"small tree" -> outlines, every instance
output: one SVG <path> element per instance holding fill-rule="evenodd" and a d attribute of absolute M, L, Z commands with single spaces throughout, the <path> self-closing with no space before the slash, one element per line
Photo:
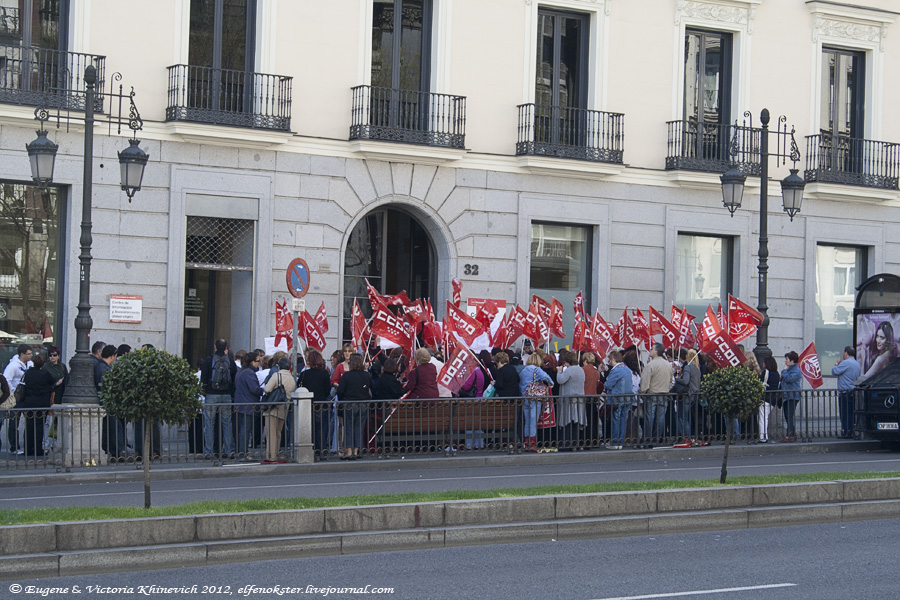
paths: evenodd
<path fill-rule="evenodd" d="M 144 426 L 143 456 L 145 509 L 150 507 L 150 449 L 153 423 L 180 424 L 187 423 L 201 411 L 200 397 L 204 390 L 186 360 L 164 351 L 153 349 L 144 349 L 131 352 L 115 362 L 103 378 L 99 397 L 107 413 L 114 418 L 120 418 L 137 423 L 143 420 Z"/>
<path fill-rule="evenodd" d="M 733 422 L 734 418 L 742 420 L 756 414 L 764 399 L 765 387 L 761 379 L 746 367 L 740 366 L 720 369 L 705 376 L 701 383 L 702 399 L 711 411 L 726 415 L 726 437 L 720 483 L 725 484 L 727 475 L 727 464 L 730 444 L 733 433 Z"/>

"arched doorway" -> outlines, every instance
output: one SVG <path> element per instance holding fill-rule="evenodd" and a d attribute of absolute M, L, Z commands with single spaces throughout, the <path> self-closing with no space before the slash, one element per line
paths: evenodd
<path fill-rule="evenodd" d="M 351 233 L 345 249 L 342 342 L 351 339 L 350 320 L 354 299 L 359 300 L 360 307 L 367 318 L 372 315 L 365 283 L 366 278 L 381 293 L 395 294 L 405 289 L 410 299 L 425 298 L 435 298 L 436 290 L 437 259 L 433 242 L 428 232 L 418 220 L 406 211 L 386 206 L 370 212 L 358 222 Z"/>

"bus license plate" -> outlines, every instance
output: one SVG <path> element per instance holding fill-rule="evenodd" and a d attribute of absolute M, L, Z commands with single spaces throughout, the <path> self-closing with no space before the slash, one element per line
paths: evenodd
<path fill-rule="evenodd" d="M 900 430 L 900 424 L 896 423 L 890 423 L 881 422 L 877 423 L 877 430 Z"/>

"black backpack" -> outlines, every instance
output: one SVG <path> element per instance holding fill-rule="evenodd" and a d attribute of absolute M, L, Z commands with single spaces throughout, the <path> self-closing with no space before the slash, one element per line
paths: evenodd
<path fill-rule="evenodd" d="M 227 355 L 223 356 L 214 355 L 212 363 L 212 372 L 210 382 L 211 389 L 217 391 L 229 391 L 231 384 L 231 370 L 230 368 L 231 360 Z"/>

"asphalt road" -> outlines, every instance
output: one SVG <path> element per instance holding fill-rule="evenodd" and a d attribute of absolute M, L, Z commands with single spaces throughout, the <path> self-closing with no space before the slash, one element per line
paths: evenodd
<path fill-rule="evenodd" d="M 354 495 L 457 490 L 474 490 L 551 485 L 678 479 L 718 478 L 721 467 L 721 458 L 699 458 L 697 454 L 687 451 L 674 460 L 610 461 L 576 464 L 548 463 L 531 466 L 465 466 L 434 469 L 410 469 L 408 464 L 401 470 L 269 475 L 162 481 L 152 483 L 152 503 L 158 506 L 205 500 L 230 500 L 290 497 L 329 497 Z M 729 476 L 792 473 L 900 470 L 900 454 L 882 451 L 860 452 L 799 453 L 786 455 L 732 456 L 729 461 Z M 75 506 L 143 506 L 143 484 L 138 482 L 0 487 L 0 509 Z"/>
<path fill-rule="evenodd" d="M 20 599 L 39 596 L 51 600 L 69 598 L 117 600 L 145 597 L 164 599 L 237 597 L 263 599 L 314 597 L 407 600 L 524 600 L 553 598 L 577 600 L 721 599 L 734 600 L 888 600 L 900 596 L 896 575 L 896 558 L 900 553 L 900 520 L 843 523 L 565 542 L 483 546 L 230 564 L 207 567 L 0 582 L 0 598 Z M 393 589 L 393 593 L 315 593 L 307 588 L 368 587 Z M 100 590 L 88 586 L 131 588 L 124 591 Z M 51 587 L 68 588 L 68 592 L 46 592 Z M 168 587 L 184 587 L 187 591 L 160 591 Z M 293 586 L 303 592 L 283 592 Z M 33 594 L 26 594 L 27 586 L 34 586 Z M 217 593 L 203 593 L 206 586 Z"/>

